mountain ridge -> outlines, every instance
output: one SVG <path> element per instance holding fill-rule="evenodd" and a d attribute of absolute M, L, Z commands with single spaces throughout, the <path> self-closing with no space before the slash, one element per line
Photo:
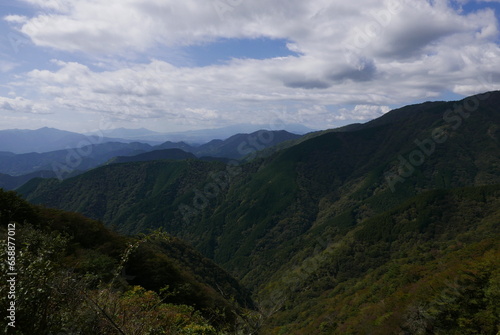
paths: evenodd
<path fill-rule="evenodd" d="M 412 320 L 394 311 L 417 308 L 391 294 L 432 280 L 432 270 L 448 249 L 450 266 L 462 272 L 456 261 L 463 254 L 473 264 L 496 264 L 487 254 L 497 254 L 498 230 L 497 226 L 500 177 L 500 116 L 498 91 L 453 102 L 436 102 L 404 107 L 372 123 L 350 127 L 351 131 L 328 131 L 308 135 L 262 157 L 253 152 L 239 165 L 197 161 L 149 161 L 106 166 L 60 183 L 39 180 L 30 182 L 18 190 L 32 202 L 84 213 L 132 234 L 160 227 L 193 245 L 197 250 L 229 271 L 256 294 L 270 317 L 263 334 L 285 332 L 296 334 L 320 333 L 321 328 L 326 334 L 364 333 L 369 326 L 378 334 L 408 331 L 399 326 Z M 371 279 L 380 284 L 393 261 L 406 269 L 419 273 L 419 268 L 410 262 L 418 262 L 425 270 L 425 275 L 401 279 L 408 282 L 400 283 L 394 276 L 394 291 L 385 293 L 397 307 L 386 309 L 378 305 L 385 297 L 372 292 L 366 306 L 375 314 L 364 316 L 353 310 L 328 307 L 330 301 L 354 303 L 362 309 L 363 304 L 355 301 L 356 294 L 364 295 Z M 488 313 L 495 304 L 485 297 L 483 290 L 496 290 L 494 282 L 471 281 L 482 302 L 476 311 L 459 291 L 456 305 L 463 309 L 464 317 L 476 326 L 469 326 L 471 333 L 483 331 L 494 334 L 491 322 L 499 321 L 490 315 L 478 323 L 483 307 Z M 450 301 L 433 320 L 419 320 L 425 324 L 446 327 L 446 313 L 457 307 Z M 481 270 L 479 265 L 477 272 L 497 279 L 490 265 Z M 444 286 L 446 271 L 439 269 L 437 286 Z M 359 289 L 346 296 L 341 292 L 350 288 L 345 283 Z M 419 259 L 418 248 L 423 248 L 425 259 Z M 433 293 L 420 288 L 421 293 L 433 298 Z M 424 297 L 414 296 L 416 300 L 433 303 Z M 457 334 L 460 325 L 448 325 Z M 460 280 L 468 281 L 467 275 L 459 273 Z M 455 244 L 455 238 L 471 243 Z M 474 255 L 475 248 L 482 250 L 479 257 Z M 283 293 L 279 286 L 291 287 Z M 311 301 L 324 308 L 311 306 Z M 407 255 L 397 253 L 402 249 Z"/>
<path fill-rule="evenodd" d="M 189 155 L 193 154 L 205 160 L 242 159 L 244 155 L 258 151 L 284 141 L 301 136 L 282 131 L 269 131 L 261 130 L 250 134 L 237 134 L 225 140 L 214 140 L 207 144 L 195 147 L 183 142 L 174 143 L 168 141 L 159 145 L 152 146 L 146 143 L 136 142 L 125 143 L 119 142 L 106 142 L 42 153 L 34 153 L 16 154 L 8 152 L 0 152 L 0 173 L 16 176 L 27 175 L 38 171 L 51 170 L 61 179 L 67 178 L 77 173 L 91 169 L 103 164 L 119 156 L 132 156 L 144 154 L 151 151 L 170 149 L 180 149 L 188 153 L 184 156 L 178 153 L 177 157 L 190 158 L 197 158 Z M 128 161 L 132 160 L 121 157 L 117 160 Z M 150 154 L 152 160 L 156 154 Z"/>
<path fill-rule="evenodd" d="M 161 160 L 175 160 L 194 159 L 198 158 L 195 155 L 184 151 L 180 149 L 172 148 L 174 149 L 167 149 L 155 150 L 147 152 L 132 156 L 118 156 L 113 158 L 104 164 L 112 164 L 132 162 L 148 161 Z"/>
<path fill-rule="evenodd" d="M 122 139 L 108 138 L 101 135 L 89 136 L 78 133 L 61 130 L 54 128 L 45 127 L 34 130 L 26 129 L 14 129 L 0 130 L 0 151 L 12 152 L 18 154 L 41 153 L 60 150 L 64 150 L 68 148 L 80 148 L 88 145 L 92 145 L 109 142 L 130 142 L 132 141 Z"/>
<path fill-rule="evenodd" d="M 0 233 L 7 236 L 9 230 L 15 229 L 17 250 L 15 266 L 19 273 L 16 277 L 16 330 L 24 334 L 40 334 L 67 329 L 77 330 L 84 333 L 109 333 L 121 329 L 132 332 L 147 324 L 151 329 L 189 333 L 201 329 L 214 334 L 222 334 L 242 326 L 244 313 L 254 313 L 255 307 L 248 291 L 226 272 L 178 239 L 158 231 L 142 236 L 122 236 L 108 229 L 100 222 L 94 221 L 77 214 L 32 205 L 22 200 L 13 192 L 5 192 L 0 189 Z M 8 299 L 6 294 L 0 300 L 0 304 L 7 309 Z M 2 279 L 7 280 L 7 272 L 3 272 Z M 8 254 L 2 250 L 2 257 Z"/>

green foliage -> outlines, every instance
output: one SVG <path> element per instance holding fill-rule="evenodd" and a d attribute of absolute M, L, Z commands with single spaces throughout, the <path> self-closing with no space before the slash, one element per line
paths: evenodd
<path fill-rule="evenodd" d="M 17 247 L 16 268 L 18 275 L 16 279 L 16 332 L 20 334 L 42 334 L 60 329 L 61 325 L 67 324 L 71 318 L 72 310 L 81 303 L 82 298 L 72 293 L 79 285 L 73 282 L 73 277 L 70 271 L 61 266 L 61 262 L 64 255 L 64 250 L 68 242 L 67 239 L 56 233 L 52 234 L 44 234 L 29 225 L 22 227 L 17 223 L 16 232 L 16 243 Z M 6 262 L 1 262 L 0 269 L 2 276 L 2 282 L 7 282 L 5 276 L 9 273 Z M 3 311 L 9 302 L 6 292 L 2 290 L 0 301 Z M 0 255 L 2 260 L 6 259 L 6 239 L 2 237 Z"/>
<path fill-rule="evenodd" d="M 183 243 L 160 231 L 134 238 L 121 236 L 108 230 L 100 223 L 86 218 L 78 214 L 32 206 L 11 192 L 0 191 L 0 211 L 8 214 L 0 227 L 1 243 L 0 258 L 6 259 L 7 223 L 16 223 L 16 271 L 18 275 L 16 285 L 16 334 L 44 334 L 66 332 L 75 332 L 85 334 L 220 334 L 245 326 L 241 315 L 246 313 L 240 302 L 251 308 L 252 303 L 247 292 L 226 273 Z M 0 297 L 0 306 L 6 310 L 9 300 L 3 285 Z M 0 269 L 4 283 L 8 272 L 6 262 L 1 262 Z M 24 215 L 34 221 L 33 225 L 23 220 Z M 162 296 L 158 293 L 163 286 Z"/>
<path fill-rule="evenodd" d="M 364 221 L 351 233 L 305 259 L 299 265 L 276 274 L 261 293 L 261 302 L 269 304 L 278 293 L 285 298 L 264 332 L 275 333 L 284 328 L 276 325 L 293 325 L 293 334 L 306 334 L 329 330 L 329 334 L 365 333 L 382 334 L 405 332 L 411 334 L 497 334 L 500 322 L 498 292 L 498 269 L 500 265 L 499 243 L 500 237 L 500 185 L 447 191 L 434 191 L 417 196 L 395 209 Z"/>
<path fill-rule="evenodd" d="M 288 333 L 293 334 L 384 334 L 440 331 L 495 334 L 493 324 L 498 321 L 498 307 L 490 297 L 496 297 L 496 271 L 476 269 L 477 277 L 465 274 L 461 261 L 473 269 L 491 252 L 496 255 L 494 245 L 498 241 L 500 166 L 498 133 L 500 92 L 495 92 L 455 128 L 442 117 L 454 108 L 453 103 L 437 102 L 408 106 L 365 124 L 311 135 L 293 143 L 285 143 L 276 152 L 243 164 L 221 184 L 214 175 L 227 173 L 229 167 L 221 163 L 191 160 L 180 162 L 143 162 L 102 167 L 63 182 L 51 181 L 29 183 L 20 190 L 30 201 L 85 214 L 131 235 L 161 227 L 177 238 L 181 238 L 237 276 L 259 298 L 261 314 L 247 323 L 263 327 L 262 334 Z M 170 304 L 187 300 L 204 313 L 220 305 L 214 294 L 221 291 L 242 305 L 250 302 L 241 285 L 219 279 L 217 270 L 175 239 L 168 243 L 139 248 L 130 258 L 124 270 L 136 277 L 134 284 L 158 291 L 168 280 Z M 446 141 L 426 149 L 421 163 L 404 167 L 402 161 L 423 150 L 418 141 L 430 140 L 436 128 L 446 134 Z M 84 265 L 74 268 L 83 271 L 107 268 L 113 263 L 101 257 L 94 267 Z M 449 281 L 457 278 L 457 294 L 438 296 Z M 103 248 L 112 259 L 120 256 L 110 250 L 125 250 L 122 240 L 122 249 L 114 249 L 115 241 Z M 181 208 L 191 208 L 189 221 L 182 215 Z M 220 191 L 209 193 L 206 187 L 215 183 Z M 207 286 L 200 286 L 206 273 L 212 278 Z M 81 237 L 81 243 L 91 244 L 92 240 Z M 399 177 L 391 182 L 386 173 Z M 226 305 L 219 312 L 228 316 Z"/>
<path fill-rule="evenodd" d="M 105 334 L 184 334 L 215 335 L 220 334 L 201 314 L 192 307 L 184 305 L 176 305 L 163 303 L 159 295 L 155 292 L 146 290 L 139 286 L 134 286 L 122 293 L 106 288 L 85 292 L 86 302 L 76 314 L 76 319 L 88 320 L 82 325 L 88 327 L 83 332 Z"/>

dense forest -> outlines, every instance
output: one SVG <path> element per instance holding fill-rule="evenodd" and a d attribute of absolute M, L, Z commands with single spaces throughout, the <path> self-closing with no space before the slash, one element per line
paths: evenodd
<path fill-rule="evenodd" d="M 27 267 L 22 273 L 33 271 L 26 288 L 42 287 L 41 300 L 58 303 L 57 321 L 46 320 L 36 328 L 57 331 L 55 324 L 79 324 L 88 333 L 101 326 L 111 333 L 118 332 L 124 315 L 135 315 L 140 319 L 128 318 L 127 334 L 217 334 L 481 334 L 497 334 L 500 330 L 500 141 L 500 92 L 492 92 L 455 102 L 433 102 L 403 107 L 370 122 L 297 137 L 240 159 L 237 164 L 216 160 L 202 160 L 187 156 L 182 159 L 129 159 L 108 164 L 66 180 L 34 178 L 16 191 L 34 206 L 10 193 L 2 192 L 2 228 L 12 221 L 19 225 L 19 239 L 26 250 L 19 264 L 32 264 L 38 253 L 47 264 L 37 269 Z M 158 316 L 158 328 L 133 330 L 147 318 Z M 143 315 L 135 310 L 138 301 L 149 301 Z M 83 313 L 73 320 L 68 315 L 72 305 Z M 81 293 L 66 301 L 65 289 Z M 57 278 L 57 290 L 42 278 Z M 39 302 L 26 301 L 27 311 Z M 175 314 L 186 324 L 167 318 Z M 64 288 L 71 284 L 80 289 Z"/>
<path fill-rule="evenodd" d="M 127 237 L 112 232 L 100 222 L 86 218 L 79 214 L 34 206 L 21 199 L 13 192 L 0 191 L 0 230 L 3 236 L 7 236 L 7 229 L 15 231 L 16 258 L 15 267 L 17 274 L 15 295 L 16 299 L 15 328 L 3 327 L 10 334 L 227 334 L 245 330 L 250 327 L 256 308 L 248 291 L 226 272 L 175 237 L 160 231 Z M 2 285 L 1 304 L 3 311 L 7 310 L 9 303 L 6 287 Z M 8 273 L 7 262 L 1 262 L 2 281 L 6 283 Z M 1 258 L 7 260 L 7 239 L 2 239 Z"/>

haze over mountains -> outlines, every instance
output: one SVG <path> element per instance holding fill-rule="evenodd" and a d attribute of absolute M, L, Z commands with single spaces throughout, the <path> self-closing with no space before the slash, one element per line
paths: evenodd
<path fill-rule="evenodd" d="M 167 142 L 157 145 L 151 145 L 146 143 L 136 142 L 127 143 L 110 141 L 106 143 L 107 138 L 81 137 L 75 134 L 69 142 L 65 142 L 68 137 L 57 137 L 53 135 L 62 133 L 57 130 L 44 129 L 28 133 L 39 135 L 38 141 L 43 142 L 45 138 L 41 134 L 50 134 L 49 138 L 57 138 L 53 145 L 58 141 L 59 146 L 65 145 L 67 149 L 38 153 L 33 152 L 22 154 L 16 154 L 9 152 L 0 152 L 0 173 L 14 177 L 18 177 L 36 172 L 45 171 L 45 175 L 57 176 L 61 180 L 106 163 L 111 163 L 113 158 L 125 156 L 132 156 L 152 152 L 149 157 L 160 157 L 160 150 L 162 159 L 179 159 L 175 157 L 191 158 L 202 157 L 206 159 L 238 159 L 249 154 L 272 146 L 284 141 L 298 138 L 301 136 L 282 131 L 260 131 L 249 134 L 236 134 L 224 140 L 217 139 L 199 146 L 193 146 L 183 142 Z M 6 176 L 0 182 L 0 186 L 10 190 L 13 185 L 19 186 L 19 181 L 26 180 L 26 177 L 16 179 L 12 181 Z M 76 147 L 70 146 L 75 137 L 80 138 Z M 182 150 L 186 155 L 179 154 L 173 149 Z M 116 161 L 124 161 L 123 157 Z M 35 137 L 26 143 L 34 141 Z M 10 144 L 4 144 L 6 148 Z"/>
<path fill-rule="evenodd" d="M 17 154 L 30 153 L 41 153 L 80 147 L 92 144 L 93 145 L 111 142 L 129 143 L 138 142 L 149 144 L 153 146 L 161 144 L 165 142 L 186 142 L 195 147 L 199 146 L 213 140 L 224 140 L 238 133 L 253 133 L 262 129 L 269 129 L 269 125 L 243 125 L 243 124 L 214 129 L 196 130 L 183 132 L 159 133 L 144 128 L 134 129 L 119 128 L 106 130 L 102 130 L 83 134 L 45 127 L 36 130 L 20 129 L 14 129 L 0 130 L 0 152 L 9 152 Z M 288 132 L 302 135 L 315 130 L 299 125 L 284 125 L 279 128 Z"/>
<path fill-rule="evenodd" d="M 194 159 L 189 153 L 174 160 L 163 160 L 165 153 L 183 154 L 178 148 L 142 153 L 119 164 L 107 164 L 61 182 L 56 179 L 33 179 L 17 190 L 30 202 L 79 213 L 102 222 L 124 234 L 136 234 L 160 228 L 192 245 L 196 250 L 222 267 L 253 293 L 260 321 L 253 325 L 259 334 L 364 334 L 425 333 L 448 334 L 496 334 L 499 330 L 500 275 L 498 271 L 500 255 L 500 91 L 495 91 L 454 102 L 431 102 L 403 107 L 370 122 L 298 137 L 282 132 L 243 135 L 207 146 L 212 153 L 225 152 L 230 158 L 240 147 L 238 162 L 229 162 Z"/>
<path fill-rule="evenodd" d="M 299 124 L 282 124 L 270 125 L 238 124 L 220 128 L 210 129 L 192 130 L 180 132 L 158 133 L 144 128 L 136 129 L 129 129 L 121 128 L 99 131 L 106 137 L 120 138 L 142 142 L 146 141 L 151 142 L 185 142 L 197 146 L 208 142 L 215 139 L 226 139 L 238 133 L 253 133 L 261 129 L 272 130 L 284 130 L 288 132 L 302 135 L 303 134 L 311 132 L 315 130 Z M 87 135 L 96 135 L 92 132 Z"/>
<path fill-rule="evenodd" d="M 112 141 L 127 142 L 128 141 L 97 136 L 91 137 L 82 134 L 46 127 L 35 130 L 24 130 L 20 129 L 0 130 L 0 152 L 10 152 L 18 154 L 29 153 L 39 153 L 80 147 L 89 144 L 104 143 Z"/>

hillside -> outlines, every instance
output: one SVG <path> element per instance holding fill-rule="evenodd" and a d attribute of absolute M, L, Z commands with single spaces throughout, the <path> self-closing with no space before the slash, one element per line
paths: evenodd
<path fill-rule="evenodd" d="M 233 274 L 259 297 L 263 319 L 263 334 L 293 333 L 304 334 L 323 332 L 327 334 L 367 333 L 363 326 L 380 326 L 374 333 L 386 334 L 412 330 L 398 328 L 408 315 L 394 312 L 420 308 L 411 301 L 430 305 L 449 275 L 444 264 L 455 270 L 458 279 L 471 285 L 472 295 L 482 293 L 480 306 L 468 306 L 465 301 L 466 283 L 454 301 L 442 315 L 414 321 L 430 334 L 433 327 L 450 330 L 450 334 L 458 334 L 457 314 L 487 334 L 496 334 L 493 325 L 499 318 L 489 312 L 497 307 L 490 298 L 497 288 L 494 255 L 498 255 L 498 186 L 500 182 L 500 91 L 453 102 L 435 102 L 403 107 L 371 122 L 337 131 L 322 132 L 289 144 L 265 158 L 245 159 L 240 166 L 218 162 L 189 161 L 173 162 L 160 161 L 129 163 L 102 167 L 63 182 L 34 180 L 19 190 L 29 201 L 78 212 L 103 221 L 125 233 L 136 233 L 159 227 L 184 240 Z M 484 279 L 470 279 L 458 264 L 462 258 Z M 392 265 L 404 272 L 415 271 L 419 274 L 409 279 L 397 271 L 394 277 L 386 276 Z M 390 281 L 391 292 L 368 284 Z M 294 273 L 301 274 L 298 286 L 289 285 Z M 357 305 L 366 315 L 342 306 Z M 431 291 L 426 283 L 433 280 L 435 274 L 435 288 Z M 478 329 L 468 325 L 470 334 L 478 333 Z M 283 293 L 275 288 L 283 286 L 290 288 Z M 387 298 L 391 305 L 381 304 Z"/>
<path fill-rule="evenodd" d="M 88 219 L 78 214 L 32 206 L 19 198 L 12 192 L 5 192 L 0 189 L 0 230 L 2 237 L 2 244 L 6 243 L 7 229 L 14 229 L 17 249 L 16 267 L 17 271 L 16 330 L 23 334 L 41 334 L 70 330 L 87 334 L 94 333 L 146 333 L 139 330 L 146 323 L 149 328 L 148 333 L 162 331 L 179 334 L 197 334 L 196 329 L 204 334 L 221 334 L 245 326 L 245 320 L 240 316 L 254 308 L 249 292 L 227 273 L 183 242 L 167 234 L 158 232 L 142 237 L 124 237 L 108 230 L 99 222 Z M 3 308 L 7 309 L 8 299 L 6 294 L 2 294 L 0 301 Z M 3 281 L 8 272 L 3 261 L 1 268 Z M 2 247 L 2 258 L 7 259 L 6 248 Z"/>
<path fill-rule="evenodd" d="M 36 178 L 57 178 L 56 174 L 52 171 L 36 171 L 29 174 L 18 176 L 12 176 L 5 174 L 0 174 L 0 188 L 3 188 L 5 190 L 13 190 L 21 186 L 30 180 Z"/>
<path fill-rule="evenodd" d="M 262 130 L 248 134 L 236 134 L 224 140 L 214 140 L 195 148 L 191 151 L 199 157 L 206 156 L 231 158 L 238 159 L 266 148 L 272 147 L 286 141 L 300 138 L 302 136 L 283 131 L 273 131 Z"/>
<path fill-rule="evenodd" d="M 196 159 L 195 155 L 188 153 L 180 149 L 165 149 L 161 150 L 155 150 L 140 154 L 132 156 L 118 156 L 114 158 L 107 162 L 107 164 L 112 164 L 132 162 L 150 161 L 159 160 L 175 160 L 192 159 Z"/>
<path fill-rule="evenodd" d="M 500 185 L 494 186 L 427 192 L 410 199 L 400 206 L 361 222 L 348 231 L 340 220 L 327 227 L 317 227 L 303 237 L 302 248 L 287 265 L 274 272 L 264 289 L 260 290 L 260 302 L 274 313 L 263 333 L 276 334 L 280 333 L 303 334 L 317 333 L 332 334 L 394 334 L 398 333 L 421 334 L 496 334 L 500 320 L 499 314 L 500 282 Z"/>
<path fill-rule="evenodd" d="M 168 141 L 155 147 L 155 149 L 168 149 L 177 148 L 194 154 L 198 157 L 210 157 L 234 159 L 241 159 L 250 154 L 274 147 L 281 143 L 298 139 L 303 137 L 283 130 L 279 131 L 260 130 L 250 133 L 240 133 L 229 137 L 225 139 L 213 139 L 208 142 L 198 146 L 192 146 L 183 142 L 176 143 Z"/>
<path fill-rule="evenodd" d="M 193 160 L 175 161 L 161 161 L 136 162 L 108 165 L 90 171 L 77 177 L 60 182 L 55 180 L 34 179 L 20 188 L 19 192 L 24 193 L 30 201 L 81 213 L 91 218 L 102 220 L 111 226 L 115 226 L 121 231 L 127 233 L 139 233 L 158 225 L 158 221 L 164 223 L 168 231 L 174 230 L 179 220 L 177 210 L 182 203 L 188 200 L 189 192 L 205 181 L 208 175 L 217 172 L 224 171 L 226 167 L 223 163 Z M 75 189 L 80 189 L 80 193 L 75 193 Z"/>

